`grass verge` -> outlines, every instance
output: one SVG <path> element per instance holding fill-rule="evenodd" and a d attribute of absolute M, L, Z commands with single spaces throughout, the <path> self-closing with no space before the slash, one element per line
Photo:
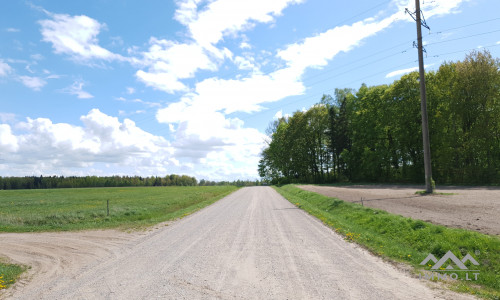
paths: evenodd
<path fill-rule="evenodd" d="M 431 252 L 438 260 L 449 251 L 455 254 L 460 260 L 469 253 L 479 262 L 480 266 L 475 266 L 467 261 L 466 266 L 470 269 L 479 270 L 478 278 L 474 281 L 474 275 L 470 274 L 465 278 L 467 272 L 457 272 L 460 280 L 447 280 L 446 282 L 454 290 L 468 293 L 491 299 L 500 299 L 500 239 L 496 237 L 465 230 L 450 228 L 392 214 L 380 210 L 364 207 L 360 205 L 343 201 L 300 189 L 292 185 L 287 185 L 280 187 L 274 187 L 278 192 L 292 203 L 319 219 L 325 224 L 344 236 L 346 240 L 358 243 L 373 253 L 393 261 L 407 263 L 414 267 L 417 276 L 429 274 L 430 265 L 423 266 L 419 265 Z M 443 264 L 442 269 L 446 268 L 449 264 Z M 442 274 L 452 272 L 438 271 Z"/>
<path fill-rule="evenodd" d="M 25 268 L 22 267 L 14 264 L 8 264 L 1 261 L 0 262 L 0 290 L 8 288 L 9 286 L 13 284 L 20 275 L 23 271 L 24 273 Z"/>
<path fill-rule="evenodd" d="M 416 191 L 415 194 L 420 195 L 459 195 L 456 193 L 452 193 L 436 192 L 428 193 L 427 191 L 423 190 L 421 191 Z"/>
<path fill-rule="evenodd" d="M 58 231 L 112 228 L 120 228 L 127 229 L 137 227 L 143 227 L 185 216 L 210 204 L 222 198 L 238 188 L 231 186 L 210 186 L 208 187 L 148 187 L 104 188 L 61 189 L 39 190 L 0 190 L 0 232 L 25 232 Z M 109 217 L 107 213 L 107 203 L 109 199 Z"/>

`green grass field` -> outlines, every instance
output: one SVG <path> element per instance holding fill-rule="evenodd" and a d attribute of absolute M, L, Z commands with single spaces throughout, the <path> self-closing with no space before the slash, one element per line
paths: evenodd
<path fill-rule="evenodd" d="M 303 190 L 291 185 L 279 187 L 274 187 L 279 193 L 295 205 L 321 220 L 325 224 L 344 236 L 346 240 L 358 243 L 377 255 L 399 262 L 403 262 L 414 266 L 416 274 L 426 273 L 430 266 L 419 266 L 421 262 L 431 253 L 440 258 L 450 249 L 460 260 L 468 253 L 474 256 L 480 264 L 472 269 L 479 269 L 479 276 L 477 281 L 463 279 L 455 281 L 451 284 L 452 289 L 473 294 L 492 299 L 500 299 L 500 238 L 465 230 L 445 227 L 388 213 L 384 211 L 365 207 Z"/>
<path fill-rule="evenodd" d="M 208 205 L 238 189 L 232 186 L 212 186 L 210 187 L 142 187 L 108 188 L 59 189 L 39 190 L 0 190 L 0 232 L 26 232 L 59 231 L 111 228 L 126 228 L 141 227 L 181 217 Z M 107 203 L 108 199 L 110 208 L 109 216 L 107 216 Z"/>
<path fill-rule="evenodd" d="M 60 189 L 38 190 L 0 190 L 0 232 L 27 232 L 58 231 L 115 228 L 123 229 L 140 228 L 161 222 L 182 217 L 213 203 L 236 190 L 235 186 L 212 186 L 210 187 L 141 187 L 107 188 Z M 25 268 L 21 266 L 10 264 L 0 261 L 0 290 L 4 289 L 13 284 Z M 108 199 L 110 208 L 108 217 L 107 212 L 107 203 Z"/>

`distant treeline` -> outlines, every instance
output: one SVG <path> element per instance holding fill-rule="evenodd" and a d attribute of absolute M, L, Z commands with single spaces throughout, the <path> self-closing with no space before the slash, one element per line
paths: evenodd
<path fill-rule="evenodd" d="M 15 177 L 0 177 L 0 189 L 8 190 L 11 189 L 40 189 L 63 188 L 105 187 L 147 186 L 194 186 L 198 184 L 196 178 L 184 175 L 168 175 L 164 177 L 152 176 L 153 177 L 128 176 L 108 176 L 104 177 L 92 176 L 79 177 L 75 176 L 63 177 L 65 176 L 37 176 Z"/>
<path fill-rule="evenodd" d="M 238 187 L 260 185 L 260 181 L 246 181 L 238 180 L 230 182 L 228 181 L 219 181 L 221 182 L 202 180 L 198 183 L 197 178 L 184 175 L 178 175 L 172 174 L 164 177 L 154 176 L 150 177 L 132 176 L 108 176 L 104 177 L 92 176 L 79 177 L 75 176 L 37 176 L 15 177 L 0 177 L 0 189 L 6 190 L 17 189 L 42 189 L 65 188 L 109 187 L 153 186 L 204 186 L 227 185 L 240 186 Z"/>
<path fill-rule="evenodd" d="M 358 91 L 348 89 L 337 89 L 334 96 L 324 95 L 320 102 L 306 111 L 297 111 L 291 116 L 284 117 L 271 123 L 267 132 L 270 138 L 267 148 L 263 151 L 259 166 L 259 174 L 263 179 L 274 183 L 303 182 L 315 183 L 340 181 L 363 182 L 409 182 L 416 183 L 424 181 L 424 173 L 419 82 L 419 72 L 413 72 L 390 84 L 369 87 L 363 84 Z M 462 184 L 472 183 L 491 184 L 500 183 L 500 60 L 493 58 L 488 51 L 470 53 L 464 61 L 443 63 L 438 71 L 426 72 L 428 109 L 433 178 L 437 183 Z"/>

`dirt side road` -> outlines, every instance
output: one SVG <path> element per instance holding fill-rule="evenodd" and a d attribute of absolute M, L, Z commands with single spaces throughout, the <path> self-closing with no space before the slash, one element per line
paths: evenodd
<path fill-rule="evenodd" d="M 363 198 L 363 205 L 370 207 L 380 209 L 396 214 L 447 226 L 472 230 L 493 235 L 500 235 L 500 187 L 438 187 L 437 192 L 455 194 L 453 195 L 416 195 L 415 192 L 426 189 L 421 186 L 368 185 L 358 185 L 338 187 L 305 185 L 299 187 L 306 190 L 316 192 L 331 197 L 335 197 L 345 201 L 361 203 L 359 199 Z"/>
<path fill-rule="evenodd" d="M 276 299 L 469 299 L 469 297 L 428 287 L 426 282 L 411 277 L 353 244 L 348 243 L 318 221 L 292 205 L 269 187 L 254 187 L 242 189 L 206 208 L 181 220 L 146 233 L 136 233 L 129 235 L 112 231 L 83 233 L 39 234 L 0 234 L 0 252 L 22 263 L 33 263 L 39 261 L 54 262 L 32 271 L 30 281 L 11 290 L 5 297 L 19 299 Z"/>

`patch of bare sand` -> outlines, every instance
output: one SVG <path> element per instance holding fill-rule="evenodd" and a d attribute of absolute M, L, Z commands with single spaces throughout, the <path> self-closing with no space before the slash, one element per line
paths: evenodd
<path fill-rule="evenodd" d="M 10 289 L 0 291 L 0 299 L 11 297 L 23 291 L 43 286 L 58 277 L 73 278 L 83 270 L 97 266 L 102 263 L 133 247 L 140 239 L 146 237 L 152 229 L 146 231 L 136 231 L 129 233 L 117 230 L 99 230 L 71 232 L 14 233 L 0 233 L 0 256 L 9 262 L 26 266 L 28 269 Z M 155 226 L 158 227 L 165 226 L 168 222 Z"/>
<path fill-rule="evenodd" d="M 334 197 L 346 201 L 360 203 L 362 197 L 364 206 L 380 209 L 396 214 L 450 227 L 462 228 L 492 235 L 500 235 L 500 187 L 437 187 L 436 193 L 450 193 L 454 195 L 442 195 L 438 194 L 428 195 L 419 195 L 414 193 L 425 189 L 421 186 L 393 185 L 357 185 L 333 187 L 327 186 L 301 185 L 302 189 L 322 194 L 329 197 Z"/>

